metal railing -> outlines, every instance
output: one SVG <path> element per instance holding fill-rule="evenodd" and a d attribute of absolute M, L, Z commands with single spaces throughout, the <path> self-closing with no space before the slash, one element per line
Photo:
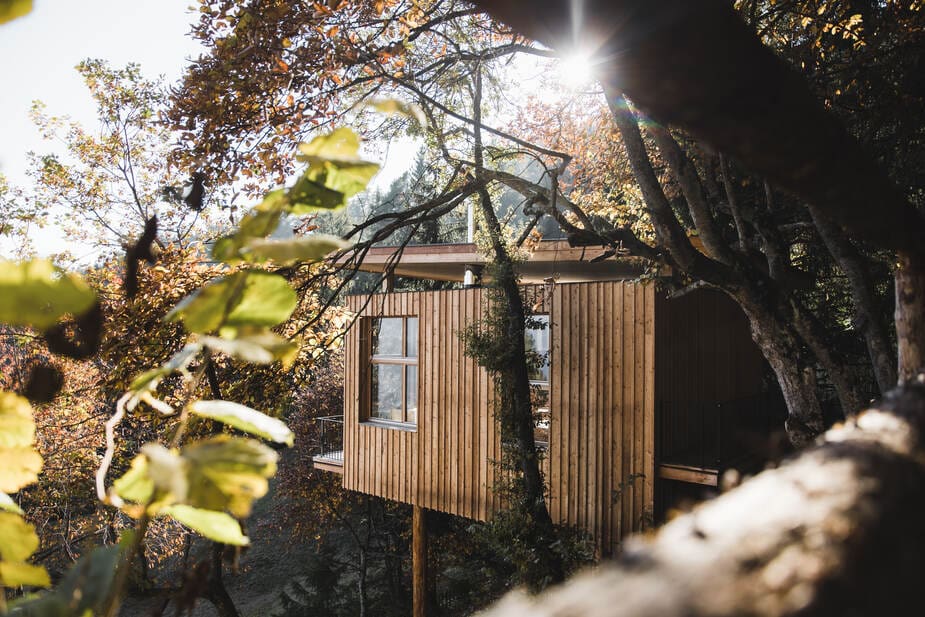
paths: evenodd
<path fill-rule="evenodd" d="M 344 420 L 342 415 L 340 416 L 326 416 L 317 418 L 319 425 L 319 451 L 315 458 L 343 463 L 344 456 L 343 445 Z"/>

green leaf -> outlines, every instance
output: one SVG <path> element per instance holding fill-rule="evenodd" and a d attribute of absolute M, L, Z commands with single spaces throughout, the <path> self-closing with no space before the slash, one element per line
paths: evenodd
<path fill-rule="evenodd" d="M 36 481 L 42 466 L 42 458 L 33 447 L 35 435 L 35 425 L 32 415 L 32 408 L 26 399 L 10 392 L 0 392 L 0 493 L 12 493 Z"/>
<path fill-rule="evenodd" d="M 328 162 L 324 163 L 320 171 L 313 174 L 313 179 L 328 188 L 342 193 L 345 198 L 349 198 L 364 190 L 372 178 L 379 171 L 379 164 L 367 162 Z"/>
<path fill-rule="evenodd" d="M 255 211 L 263 212 L 278 213 L 287 211 L 289 206 L 289 201 L 286 195 L 286 190 L 281 188 L 271 191 L 265 195 L 263 201 L 254 208 Z"/>
<path fill-rule="evenodd" d="M 349 198 L 364 190 L 372 178 L 379 170 L 379 164 L 360 161 L 356 162 L 342 161 L 324 161 L 309 168 L 289 191 L 288 196 L 291 203 L 289 211 L 299 215 L 325 210 L 337 209 L 346 205 Z"/>
<path fill-rule="evenodd" d="M 225 324 L 231 326 L 246 326 L 271 327 L 279 324 L 288 319 L 299 302 L 296 294 L 283 276 L 257 271 L 244 272 L 245 282 L 243 290 L 237 302 L 229 313 Z"/>
<path fill-rule="evenodd" d="M 350 247 L 352 245 L 336 236 L 314 233 L 310 235 L 284 240 L 250 239 L 244 246 L 243 255 L 246 261 L 255 262 L 272 261 L 280 265 L 289 265 L 297 262 L 321 260 L 333 251 Z"/>
<path fill-rule="evenodd" d="M 277 454 L 271 449 L 255 440 L 220 435 L 212 438 L 191 444 L 182 450 L 182 455 L 190 464 L 188 475 L 189 486 L 188 505 L 211 510 L 227 510 L 236 516 L 243 517 L 249 514 L 253 500 L 266 494 L 268 487 L 268 479 L 276 473 Z"/>
<path fill-rule="evenodd" d="M 284 368 L 288 368 L 298 355 L 299 347 L 297 343 L 288 340 L 265 328 L 252 329 L 248 328 L 235 329 L 233 338 L 222 338 L 207 336 L 200 338 L 203 344 L 213 350 L 247 362 L 262 364 L 267 364 L 277 360 L 282 361 Z"/>
<path fill-rule="evenodd" d="M 289 446 L 293 445 L 294 435 L 284 422 L 249 407 L 228 401 L 216 400 L 202 400 L 193 402 L 190 406 L 190 411 L 198 416 L 218 421 L 248 433 L 253 434 L 278 443 L 284 443 Z"/>
<path fill-rule="evenodd" d="M 307 172 L 298 179 L 293 187 L 286 193 L 290 202 L 289 211 L 294 214 L 301 215 L 327 210 L 336 210 L 346 205 L 348 199 L 342 192 L 328 188 L 324 184 L 325 177 L 320 177 L 321 182 L 314 180 L 320 174 L 316 173 L 311 174 Z"/>
<path fill-rule="evenodd" d="M 28 447 L 0 448 L 0 492 L 13 493 L 36 481 L 42 466 L 42 457 L 30 446 Z"/>
<path fill-rule="evenodd" d="M 161 495 L 164 502 L 182 502 L 186 500 L 188 493 L 188 466 L 186 462 L 176 450 L 172 450 L 155 443 L 149 443 L 142 446 L 140 450 L 147 460 L 147 476 L 152 482 L 157 495 Z"/>
<path fill-rule="evenodd" d="M 231 264 L 241 261 L 239 252 L 250 239 L 257 238 L 262 238 L 271 234 L 277 229 L 283 212 L 284 203 L 279 203 L 279 210 L 264 210 L 256 209 L 244 217 L 235 234 L 220 239 L 213 245 L 212 254 L 213 258 Z"/>
<path fill-rule="evenodd" d="M 310 142 L 299 144 L 299 160 L 307 161 L 311 163 L 329 160 L 356 161 L 360 143 L 359 138 L 354 131 L 343 126 L 327 134 L 316 137 Z"/>
<path fill-rule="evenodd" d="M 162 514 L 168 514 L 183 524 L 211 540 L 225 544 L 240 546 L 245 546 L 249 544 L 249 538 L 243 534 L 239 522 L 226 513 L 217 511 L 201 509 L 185 505 L 173 505 L 162 510 Z"/>
<path fill-rule="evenodd" d="M 44 567 L 25 563 L 0 562 L 0 585 L 8 587 L 23 586 L 49 587 L 51 583 L 49 576 Z"/>
<path fill-rule="evenodd" d="M 0 492 L 0 510 L 14 513 L 22 515 L 24 513 L 20 507 L 15 502 L 12 497 L 4 492 Z"/>
<path fill-rule="evenodd" d="M 136 376 L 130 384 L 129 389 L 136 392 L 143 391 L 151 391 L 155 389 L 162 378 L 177 370 L 185 371 L 193 359 L 202 349 L 202 345 L 198 343 L 188 343 L 179 351 L 160 367 L 147 371 Z"/>
<path fill-rule="evenodd" d="M 25 15 L 32 11 L 33 4 L 32 0 L 0 0 L 0 24 L 4 23 Z"/>
<path fill-rule="evenodd" d="M 168 322 L 182 320 L 188 332 L 207 333 L 225 326 L 236 328 L 243 326 L 253 326 L 272 327 L 286 320 L 295 308 L 298 300 L 295 292 L 282 276 L 255 270 L 239 272 L 229 276 L 216 279 L 185 298 L 165 317 Z"/>
<path fill-rule="evenodd" d="M 25 521 L 20 515 L 8 512 L 0 512 L 0 557 L 3 561 L 12 562 L 22 562 L 29 558 L 39 546 L 39 540 L 32 525 Z"/>
<path fill-rule="evenodd" d="M 309 167 L 286 194 L 289 202 L 287 210 L 295 214 L 306 214 L 322 210 L 338 209 L 346 205 L 348 199 L 366 188 L 369 182 L 379 169 L 380 165 L 362 160 L 358 157 L 359 138 L 351 129 L 339 128 L 328 134 L 317 137 L 309 143 L 300 145 L 298 159 L 309 163 Z"/>
<path fill-rule="evenodd" d="M 66 272 L 56 267 L 48 259 L 36 259 L 28 262 L 0 261 L 0 321 L 13 325 L 34 327 L 40 330 L 47 330 L 66 314 L 79 315 L 91 308 L 96 301 L 96 294 L 78 275 Z"/>
<path fill-rule="evenodd" d="M 10 617 L 84 617 L 102 614 L 102 606 L 109 596 L 115 573 L 124 547 L 119 544 L 97 548 L 74 563 L 54 590 L 22 603 L 17 603 L 10 612 Z"/>
<path fill-rule="evenodd" d="M 276 473 L 277 453 L 256 440 L 219 435 L 205 440 L 191 443 L 179 451 L 169 450 L 157 444 L 147 444 L 141 448 L 142 454 L 135 458 L 129 471 L 113 484 L 116 494 L 125 500 L 139 504 L 150 504 L 147 511 L 152 514 L 159 514 L 166 507 L 180 503 L 207 510 L 228 511 L 237 516 L 243 517 L 249 514 L 253 500 L 267 494 L 268 479 Z M 136 517 L 139 512 L 138 507 L 129 507 L 125 510 Z"/>
<path fill-rule="evenodd" d="M 124 500 L 145 505 L 150 501 L 154 493 L 154 483 L 148 475 L 148 462 L 146 457 L 138 454 L 133 460 L 128 471 L 113 483 L 113 491 Z"/>
<path fill-rule="evenodd" d="M 0 392 L 0 448 L 9 448 L 30 446 L 34 443 L 35 433 L 35 424 L 32 417 L 32 409 L 27 399 L 9 392 Z"/>

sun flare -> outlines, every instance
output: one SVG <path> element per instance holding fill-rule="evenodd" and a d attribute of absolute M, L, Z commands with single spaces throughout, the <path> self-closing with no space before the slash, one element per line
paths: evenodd
<path fill-rule="evenodd" d="M 585 87 L 590 83 L 595 80 L 593 55 L 585 50 L 575 50 L 561 56 L 558 66 L 559 79 L 563 86 L 571 90 L 576 90 Z"/>

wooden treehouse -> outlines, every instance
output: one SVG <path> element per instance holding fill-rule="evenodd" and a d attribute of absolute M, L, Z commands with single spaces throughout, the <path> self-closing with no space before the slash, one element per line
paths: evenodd
<path fill-rule="evenodd" d="M 645 528 L 678 498 L 714 488 L 725 468 L 743 463 L 751 439 L 768 431 L 768 411 L 764 361 L 749 335 L 747 323 L 739 308 L 718 291 L 698 290 L 670 300 L 652 284 L 633 282 L 640 272 L 627 261 L 611 259 L 589 264 L 600 251 L 568 247 L 565 242 L 547 241 L 519 268 L 525 296 L 541 327 L 528 332 L 528 345 L 548 358 L 548 364 L 532 374 L 537 422 L 537 440 L 546 453 L 543 461 L 550 513 L 556 522 L 580 527 L 592 536 L 602 554 L 612 553 L 626 534 Z M 495 486 L 502 443 L 493 415 L 495 394 L 491 377 L 465 354 L 459 333 L 482 316 L 489 298 L 486 289 L 475 286 L 458 290 L 374 294 L 349 297 L 348 306 L 359 318 L 346 338 L 344 418 L 324 418 L 323 450 L 315 459 L 315 466 L 342 474 L 345 488 L 415 505 L 416 520 L 426 508 L 484 521 L 502 506 Z M 472 244 L 407 246 L 393 272 L 399 276 L 463 281 L 465 269 L 477 269 L 484 262 Z M 367 255 L 363 269 L 384 272 L 394 248 L 376 248 Z"/>

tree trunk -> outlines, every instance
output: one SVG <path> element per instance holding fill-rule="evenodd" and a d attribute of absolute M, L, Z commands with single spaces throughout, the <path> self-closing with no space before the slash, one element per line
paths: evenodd
<path fill-rule="evenodd" d="M 487 617 L 696 617 L 747 616 L 758 617 L 915 614 L 922 607 L 921 574 L 925 567 L 925 528 L 920 521 L 925 505 L 925 386 L 916 383 L 894 391 L 875 409 L 870 409 L 829 432 L 820 447 L 810 449 L 776 469 L 765 471 L 737 488 L 672 521 L 651 538 L 633 539 L 616 564 L 579 577 L 562 587 L 536 598 L 512 595 L 488 613 Z"/>
<path fill-rule="evenodd" d="M 545 501 L 545 487 L 535 442 L 533 413 L 525 343 L 525 328 L 526 314 L 519 287 L 514 275 L 513 264 L 502 243 L 500 225 L 496 217 L 486 190 L 481 189 L 481 211 L 486 220 L 494 252 L 495 263 L 499 268 L 496 284 L 500 287 L 509 314 L 507 338 L 513 347 L 511 354 L 514 359 L 509 369 L 511 391 L 509 397 L 511 408 L 506 411 L 516 447 L 519 468 L 522 474 L 523 499 L 532 522 L 541 540 L 536 549 L 539 559 L 547 571 L 551 584 L 564 581 L 564 566 L 560 556 L 551 548 L 556 540 L 556 532 Z"/>
<path fill-rule="evenodd" d="M 211 566 L 206 590 L 204 596 L 215 608 L 220 617 L 240 617 L 235 605 L 223 582 L 223 554 L 225 545 L 213 541 L 211 549 Z"/>
<path fill-rule="evenodd" d="M 825 245 L 848 280 L 855 311 L 854 324 L 864 338 L 871 361 L 873 370 L 881 395 L 896 386 L 897 378 L 893 350 L 885 327 L 879 318 L 879 314 L 873 282 L 861 255 L 832 221 L 815 207 L 810 206 L 809 210 L 817 230 Z"/>
<path fill-rule="evenodd" d="M 545 501 L 545 488 L 534 437 L 534 424 L 525 340 L 526 311 L 514 271 L 513 263 L 505 248 L 501 227 L 493 208 L 488 191 L 483 187 L 478 190 L 480 208 L 491 244 L 494 260 L 498 270 L 495 283 L 502 293 L 508 313 L 508 342 L 513 347 L 511 354 L 514 359 L 509 368 L 511 409 L 506 410 L 516 446 L 519 467 L 522 474 L 523 498 L 530 521 L 538 535 L 537 559 L 544 567 L 550 583 L 559 583 L 565 578 L 564 565 L 560 555 L 553 550 L 557 535 Z M 481 135 L 481 67 L 475 70 L 474 125 L 474 155 L 476 166 L 476 177 L 480 179 L 483 166 L 483 157 Z"/>
<path fill-rule="evenodd" d="M 788 415 L 785 425 L 791 443 L 798 448 L 808 445 L 824 431 L 823 413 L 813 383 L 808 374 L 813 368 L 809 363 L 802 361 L 803 353 L 798 343 L 791 334 L 764 305 L 765 300 L 752 298 L 746 291 L 733 296 L 748 318 L 753 339 L 775 374 L 787 407 Z"/>
<path fill-rule="evenodd" d="M 679 270 L 692 278 L 705 280 L 723 290 L 739 304 L 749 319 L 753 338 L 777 376 L 788 409 L 787 432 L 795 448 L 811 443 L 825 428 L 820 405 L 813 387 L 807 380 L 808 363 L 799 361 L 803 355 L 798 335 L 789 328 L 783 318 L 768 308 L 770 292 L 755 285 L 752 272 L 744 271 L 741 263 L 734 268 L 708 258 L 694 249 L 671 208 L 653 168 L 639 130 L 638 120 L 629 109 L 621 93 L 606 87 L 609 105 L 624 143 L 631 169 L 642 190 L 645 205 L 659 243 L 667 248 Z M 682 186 L 688 185 L 687 193 L 697 194 L 692 180 L 681 173 L 682 154 L 674 151 L 669 135 L 654 131 Z M 721 255 L 732 262 L 735 257 L 728 249 Z M 708 225 L 708 215 L 704 212 L 700 218 Z M 696 198 L 691 205 L 693 210 L 698 210 Z M 780 314 L 790 316 L 789 308 Z"/>
<path fill-rule="evenodd" d="M 359 606 L 359 617 L 366 617 L 367 613 L 367 590 L 366 586 L 367 572 L 367 552 L 364 546 L 358 546 L 358 577 L 357 586 Z"/>
<path fill-rule="evenodd" d="M 900 253 L 895 275 L 896 297 L 895 319 L 898 347 L 898 371 L 900 383 L 907 383 L 919 378 L 925 370 L 925 256 L 918 254 Z"/>
<path fill-rule="evenodd" d="M 843 412 L 845 417 L 858 411 L 862 408 L 863 399 L 856 381 L 851 378 L 844 363 L 838 360 L 825 339 L 823 326 L 796 300 L 791 297 L 790 302 L 793 327 L 819 362 L 835 389 Z"/>

